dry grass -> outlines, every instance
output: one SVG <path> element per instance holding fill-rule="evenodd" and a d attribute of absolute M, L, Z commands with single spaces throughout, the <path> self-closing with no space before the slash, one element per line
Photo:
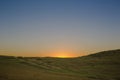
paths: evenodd
<path fill-rule="evenodd" d="M 66 80 L 120 80 L 120 60 L 120 50 L 115 50 L 111 51 L 107 51 L 94 54 L 88 56 L 77 58 L 67 58 L 69 59 L 64 58 L 60 59 L 61 58 L 53 58 L 47 57 L 46 58 L 32 57 L 34 58 L 30 57 L 29 58 L 6 56 L 0 56 L 0 80 L 63 80 L 61 79 Z"/>

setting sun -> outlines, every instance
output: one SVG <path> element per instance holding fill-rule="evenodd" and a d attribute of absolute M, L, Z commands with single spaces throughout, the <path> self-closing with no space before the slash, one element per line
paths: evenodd
<path fill-rule="evenodd" d="M 70 53 L 64 52 L 57 52 L 53 54 L 52 53 L 52 57 L 65 58 L 75 57 L 76 56 Z"/>
<path fill-rule="evenodd" d="M 65 58 L 71 57 L 71 56 L 64 54 L 59 54 L 54 57 Z"/>

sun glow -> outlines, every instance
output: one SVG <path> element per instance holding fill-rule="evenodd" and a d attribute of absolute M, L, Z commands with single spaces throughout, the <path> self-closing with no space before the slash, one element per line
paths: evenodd
<path fill-rule="evenodd" d="M 66 58 L 70 57 L 70 56 L 63 54 L 60 54 L 58 55 L 55 56 L 61 58 Z"/>
<path fill-rule="evenodd" d="M 75 57 L 75 55 L 70 53 L 64 52 L 57 52 L 53 54 L 52 53 L 52 57 L 64 58 L 68 58 Z"/>

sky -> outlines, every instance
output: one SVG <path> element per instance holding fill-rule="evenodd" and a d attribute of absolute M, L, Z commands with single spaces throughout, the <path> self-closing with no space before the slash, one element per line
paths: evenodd
<path fill-rule="evenodd" d="M 53 56 L 51 57 L 58 56 L 79 56 L 86 55 L 97 52 L 107 50 L 115 49 L 119 49 L 120 47 L 120 0 L 0 0 L 0 55 L 5 55 L 26 56 Z"/>

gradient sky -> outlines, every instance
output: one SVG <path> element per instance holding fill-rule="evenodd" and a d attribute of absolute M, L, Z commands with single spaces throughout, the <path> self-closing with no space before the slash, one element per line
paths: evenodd
<path fill-rule="evenodd" d="M 120 0 L 0 0 L 0 54 L 5 55 L 10 55 L 31 56 L 54 56 L 58 54 L 64 54 L 74 56 L 79 56 L 101 51 L 105 50 L 118 49 L 120 48 Z"/>

